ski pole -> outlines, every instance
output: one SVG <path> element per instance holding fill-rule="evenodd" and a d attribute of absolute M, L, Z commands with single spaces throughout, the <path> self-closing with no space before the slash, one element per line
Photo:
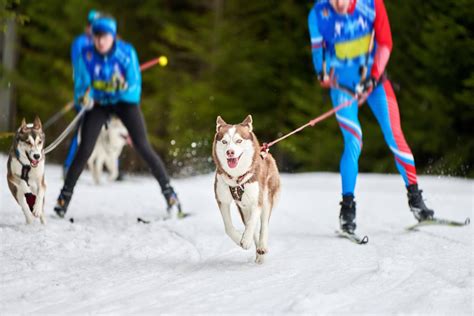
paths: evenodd
<path fill-rule="evenodd" d="M 140 70 L 143 71 L 148 69 L 152 67 L 157 64 L 158 64 L 163 67 L 164 67 L 168 64 L 168 60 L 166 56 L 161 56 L 157 58 L 156 58 L 144 63 L 140 66 Z"/>

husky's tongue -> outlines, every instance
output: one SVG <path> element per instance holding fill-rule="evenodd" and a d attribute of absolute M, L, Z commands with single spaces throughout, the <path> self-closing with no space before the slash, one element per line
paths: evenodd
<path fill-rule="evenodd" d="M 231 168 L 235 168 L 237 166 L 239 159 L 237 158 L 227 158 L 227 162 L 229 167 Z"/>

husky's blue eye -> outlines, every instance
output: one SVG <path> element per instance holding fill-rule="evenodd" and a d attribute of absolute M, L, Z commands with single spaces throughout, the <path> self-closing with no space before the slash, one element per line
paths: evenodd
<path fill-rule="evenodd" d="M 237 145 L 238 144 L 242 143 L 242 139 L 237 139 L 239 140 L 236 140 Z"/>

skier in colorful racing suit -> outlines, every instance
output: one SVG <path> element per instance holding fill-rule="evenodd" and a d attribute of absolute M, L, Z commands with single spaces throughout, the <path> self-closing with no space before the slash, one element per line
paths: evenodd
<path fill-rule="evenodd" d="M 422 196 L 422 191 L 418 189 L 418 184 L 414 158 L 402 132 L 397 101 L 390 82 L 386 78 L 384 73 L 392 48 L 391 30 L 383 0 L 321 0 L 316 3 L 309 13 L 308 21 L 311 40 L 313 62 L 320 84 L 324 88 L 329 88 L 332 101 L 334 107 L 351 99 L 356 95 L 366 99 L 382 130 L 386 143 L 394 155 L 396 166 L 403 179 L 408 191 L 408 204 L 416 219 L 420 221 L 431 219 L 435 213 L 425 205 Z M 344 139 L 344 149 L 340 163 L 340 170 L 342 181 L 342 198 L 340 214 L 340 224 L 343 231 L 353 233 L 356 227 L 355 220 L 356 211 L 354 195 L 358 170 L 358 161 L 362 148 L 362 131 L 358 117 L 358 103 L 356 99 L 350 106 L 344 108 L 336 113 L 336 118 Z"/>
<path fill-rule="evenodd" d="M 74 90 L 75 102 L 86 108 L 81 131 L 81 141 L 77 152 L 68 171 L 54 210 L 60 217 L 64 217 L 71 199 L 75 185 L 87 162 L 93 150 L 102 127 L 111 115 L 115 115 L 123 122 L 131 137 L 134 147 L 150 168 L 152 174 L 157 179 L 169 209 L 176 205 L 180 212 L 180 204 L 177 196 L 170 184 L 170 180 L 161 158 L 154 152 L 147 138 L 145 124 L 140 107 L 141 89 L 141 74 L 136 52 L 132 45 L 116 38 L 117 30 L 116 21 L 111 17 L 101 15 L 92 22 L 93 43 L 82 48 L 74 68 Z"/>

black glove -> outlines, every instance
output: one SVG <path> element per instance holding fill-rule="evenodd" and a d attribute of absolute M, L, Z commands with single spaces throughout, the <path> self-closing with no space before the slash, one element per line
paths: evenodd
<path fill-rule="evenodd" d="M 376 79 L 373 77 L 368 77 L 360 82 L 355 88 L 355 91 L 357 95 L 367 95 L 371 93 L 376 87 L 378 83 Z"/>

